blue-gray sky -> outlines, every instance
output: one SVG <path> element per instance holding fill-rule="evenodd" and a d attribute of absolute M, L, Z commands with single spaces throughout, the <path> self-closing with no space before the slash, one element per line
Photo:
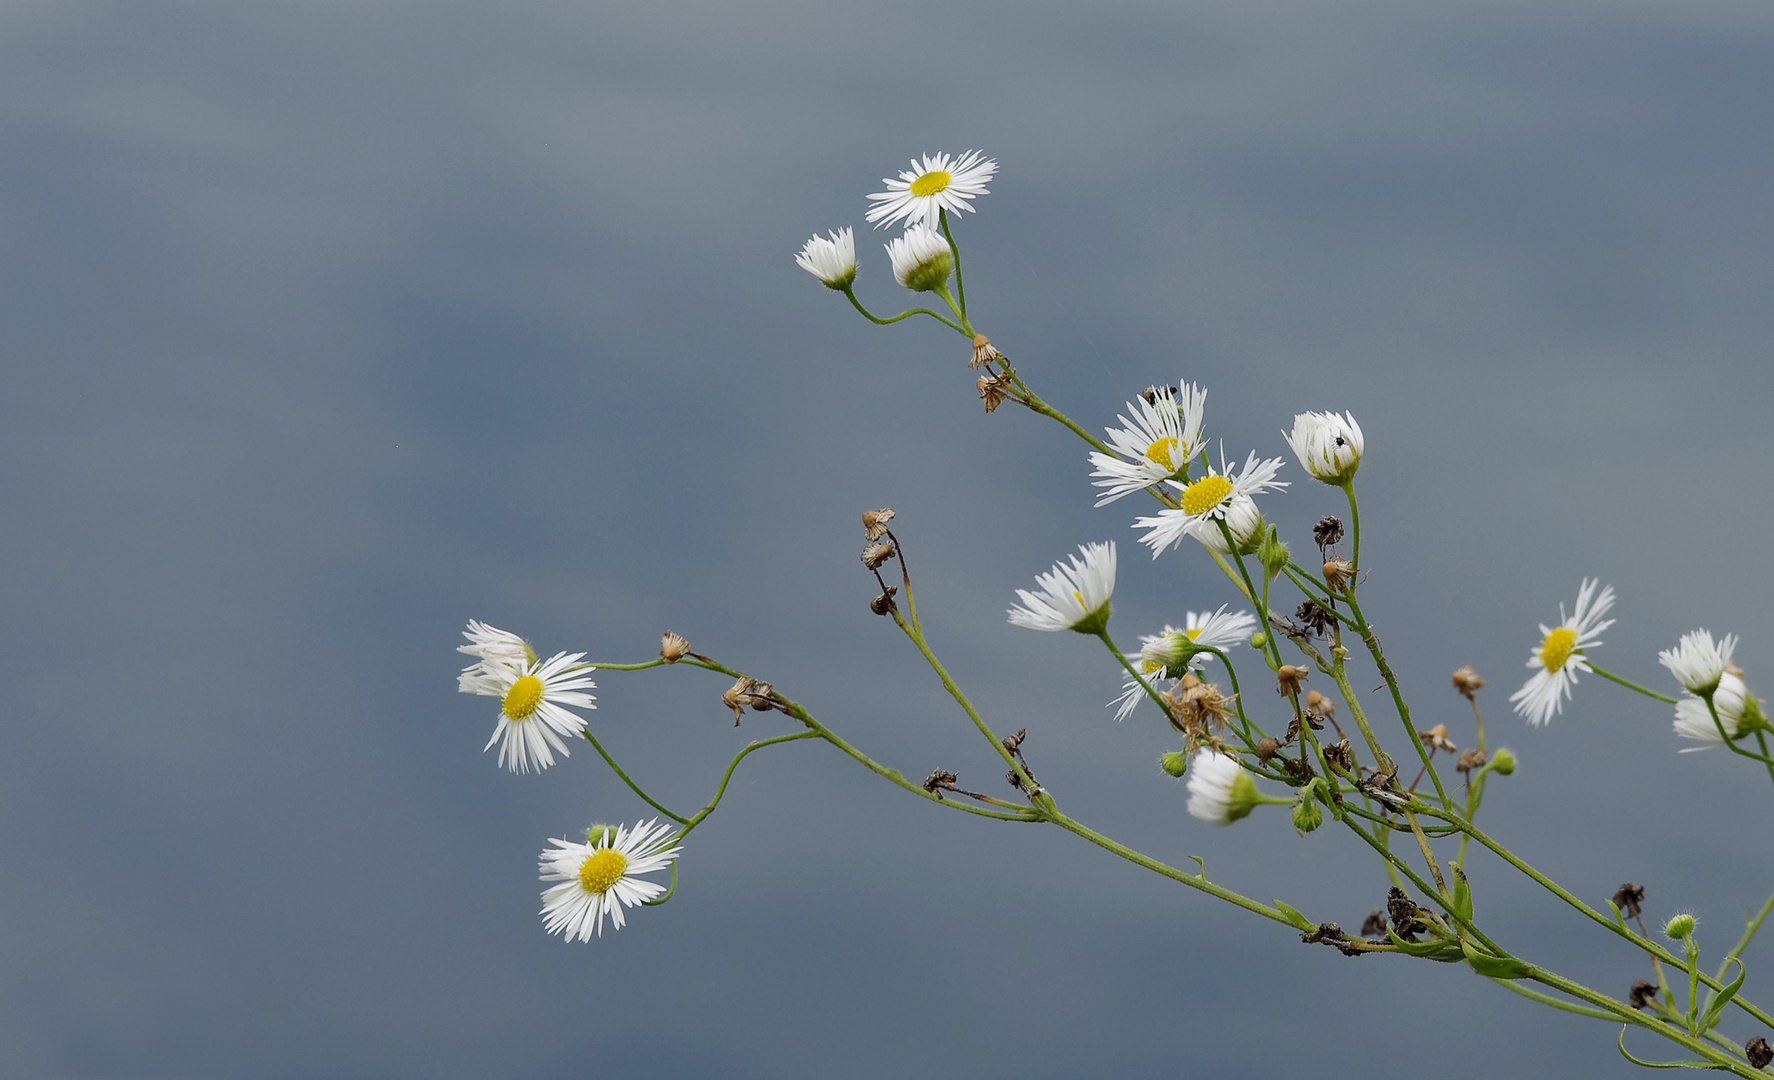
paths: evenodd
<path fill-rule="evenodd" d="M 0 783 L 0 1074 L 39 1077 L 889 1077 L 925 1070 L 980 1077 L 1325 1075 L 1627 1075 L 1607 1026 L 1530 1007 L 1463 969 L 1335 955 L 1054 833 L 937 812 L 809 744 L 758 756 L 687 851 L 678 897 L 589 946 L 542 933 L 534 859 L 546 837 L 644 810 L 586 750 L 541 776 L 511 777 L 481 753 L 492 711 L 453 692 L 460 624 L 474 616 L 598 659 L 644 659 L 665 628 L 777 685 L 889 764 L 990 785 L 999 771 L 904 641 L 866 611 L 858 513 L 896 506 L 934 644 L 997 725 L 1029 728 L 1031 760 L 1076 815 L 1172 862 L 1199 854 L 1226 885 L 1355 925 L 1384 891 L 1374 862 L 1329 828 L 1302 840 L 1272 810 L 1224 831 L 1195 822 L 1152 762 L 1171 740 L 1101 708 L 1120 683 L 1090 642 L 1008 627 L 1011 593 L 1080 541 L 1117 539 L 1123 555 L 1114 629 L 1124 640 L 1232 596 L 1199 552 L 1144 559 L 1125 503 L 1095 510 L 1078 441 L 1018 409 L 981 414 L 958 339 L 932 325 L 867 326 L 789 257 L 813 230 L 862 223 L 866 194 L 914 152 L 983 147 L 1003 171 L 960 228 L 975 319 L 1048 398 L 1099 428 L 1139 386 L 1185 378 L 1208 384 L 1210 435 L 1275 454 L 1294 411 L 1350 408 L 1364 424 L 1369 607 L 1423 716 L 1471 737 L 1447 673 L 1476 664 L 1495 734 L 1523 760 L 1484 810 L 1488 824 L 1593 902 L 1629 878 L 1649 885 L 1651 912 L 1693 909 L 1712 948 L 1768 890 L 1765 781 L 1721 753 L 1678 756 L 1665 709 L 1586 678 L 1566 715 L 1534 732 L 1505 709 L 1536 627 L 1591 574 L 1621 589 L 1605 661 L 1663 685 L 1654 652 L 1694 625 L 1742 632 L 1750 676 L 1771 670 L 1768 451 L 1774 10 L 1762 2 L 1276 3 L 13 4 L 0 17 L 0 519 L 4 728 Z M 600 677 L 597 730 L 674 804 L 696 803 L 743 740 L 787 728 L 761 713 L 734 732 L 715 676 L 673 670 Z M 1617 994 L 1646 973 L 1633 957 L 1489 859 L 1472 860 L 1480 916 L 1521 952 Z M 1296 547 L 1336 492 L 1301 483 L 1268 506 Z M 886 307 L 895 293 L 876 232 L 860 233 L 863 296 Z"/>

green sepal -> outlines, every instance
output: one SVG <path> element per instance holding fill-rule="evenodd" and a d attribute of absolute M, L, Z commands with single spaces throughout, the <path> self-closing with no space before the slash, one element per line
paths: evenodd
<path fill-rule="evenodd" d="M 1311 932 L 1317 930 L 1317 925 L 1308 920 L 1303 914 L 1282 901 L 1274 900 L 1273 905 L 1280 913 L 1287 917 L 1294 926 L 1304 932 Z"/>
<path fill-rule="evenodd" d="M 1738 964 L 1740 972 L 1737 978 L 1716 994 L 1698 1028 L 1701 1035 L 1710 1030 L 1716 1025 L 1723 1010 L 1735 996 L 1746 978 L 1746 970 L 1741 960 L 1736 957 L 1729 958 Z"/>
<path fill-rule="evenodd" d="M 1461 921 L 1470 922 L 1473 917 L 1472 901 L 1469 884 L 1466 876 L 1458 863 L 1451 861 L 1447 864 L 1454 878 L 1452 894 L 1452 911 Z"/>
<path fill-rule="evenodd" d="M 1460 944 L 1468 963 L 1480 974 L 1495 979 L 1519 979 L 1528 976 L 1532 970 L 1530 965 L 1514 958 L 1493 956 L 1476 950 L 1470 943 L 1462 939 Z"/>

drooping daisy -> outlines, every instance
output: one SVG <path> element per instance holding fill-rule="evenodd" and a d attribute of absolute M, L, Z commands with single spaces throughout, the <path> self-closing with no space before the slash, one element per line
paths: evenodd
<path fill-rule="evenodd" d="M 616 930 L 625 924 L 623 908 L 636 906 L 661 894 L 666 886 L 637 876 L 667 869 L 682 849 L 670 845 L 672 827 L 655 819 L 635 826 L 593 831 L 589 843 L 550 838 L 555 849 L 540 853 L 540 880 L 561 882 L 543 891 L 545 928 L 549 934 L 564 932 L 565 940 L 589 941 L 595 933 L 600 936 L 606 914 Z"/>
<path fill-rule="evenodd" d="M 1168 480 L 1183 478 L 1190 462 L 1204 449 L 1200 434 L 1206 395 L 1205 389 L 1185 382 L 1174 394 L 1169 387 L 1154 392 L 1152 401 L 1142 397 L 1127 406 L 1133 417 L 1118 415 L 1122 428 L 1106 428 L 1109 444 L 1119 456 L 1094 451 L 1088 456 L 1095 467 L 1093 485 L 1106 490 L 1094 505 L 1100 507 L 1134 492 Z"/>
<path fill-rule="evenodd" d="M 1585 659 L 1585 650 L 1601 645 L 1598 635 L 1614 622 L 1601 618 L 1612 608 L 1615 598 L 1613 587 L 1600 587 L 1598 579 L 1585 579 L 1581 584 L 1575 608 L 1567 618 L 1562 602 L 1560 606 L 1561 623 L 1556 627 L 1540 626 L 1542 641 L 1531 653 L 1526 665 L 1535 672 L 1510 699 L 1516 711 L 1536 726 L 1544 725 L 1562 710 L 1562 702 L 1570 698 L 1578 671 L 1592 671 Z"/>
<path fill-rule="evenodd" d="M 817 278 L 829 288 L 841 291 L 855 281 L 857 265 L 852 228 L 846 227 L 829 233 L 829 239 L 816 235 L 810 238 L 796 257 L 797 264 Z"/>
<path fill-rule="evenodd" d="M 1225 539 L 1219 532 L 1219 522 L 1225 521 L 1240 544 L 1251 537 L 1239 537 L 1240 528 L 1254 533 L 1260 525 L 1260 515 L 1250 497 L 1264 491 L 1289 486 L 1273 479 L 1283 462 L 1280 458 L 1260 460 L 1254 450 L 1241 470 L 1228 469 L 1222 457 L 1221 467 L 1186 485 L 1171 480 L 1167 483 L 1181 491 L 1181 508 L 1165 508 L 1156 515 L 1136 519 L 1135 527 L 1150 530 L 1140 541 L 1153 548 L 1153 558 L 1190 535 L 1223 552 Z"/>
<path fill-rule="evenodd" d="M 1303 467 L 1313 477 L 1328 484 L 1341 485 L 1352 479 L 1358 470 L 1363 451 L 1364 442 L 1361 430 L 1350 414 L 1308 412 L 1295 416 L 1292 432 L 1283 434 Z"/>
<path fill-rule="evenodd" d="M 1659 660 L 1690 693 L 1703 696 L 1717 685 L 1730 664 L 1737 640 L 1736 636 L 1728 634 L 1716 643 L 1710 632 L 1702 628 L 1682 636 L 1675 649 L 1660 651 Z"/>
<path fill-rule="evenodd" d="M 873 204 L 865 218 L 879 228 L 903 218 L 910 225 L 920 223 L 933 229 L 938 226 L 940 212 L 945 209 L 953 213 L 974 210 L 969 201 L 976 196 L 987 194 L 987 185 L 995 173 L 997 164 L 976 150 L 952 157 L 946 153 L 923 156 L 922 162 L 912 159 L 912 169 L 901 172 L 898 179 L 883 178 L 888 191 L 867 196 Z"/>
<path fill-rule="evenodd" d="M 1257 626 L 1256 618 L 1246 611 L 1228 614 L 1226 604 L 1213 612 L 1188 612 L 1184 628 L 1180 629 L 1167 625 L 1158 636 L 1142 635 L 1140 658 L 1134 665 L 1149 684 L 1162 680 L 1175 680 L 1217 658 L 1213 653 L 1199 650 L 1209 647 L 1225 650 L 1247 641 Z M 1117 707 L 1116 720 L 1125 720 L 1147 695 L 1138 680 L 1130 676 L 1125 680 L 1122 694 L 1109 704 Z"/>
<path fill-rule="evenodd" d="M 1077 555 L 1069 556 L 1069 563 L 1056 563 L 1050 573 L 1036 575 L 1039 592 L 1016 589 L 1021 604 L 1008 610 L 1008 621 L 1014 625 L 1045 631 L 1071 630 L 1082 633 L 1098 633 L 1106 626 L 1115 583 L 1117 554 L 1114 542 L 1081 545 L 1082 560 Z"/>
<path fill-rule="evenodd" d="M 1713 706 L 1717 709 L 1719 725 L 1715 723 L 1704 699 L 1697 696 L 1688 696 L 1677 702 L 1673 727 L 1676 735 L 1706 744 L 1683 749 L 1684 753 L 1707 749 L 1723 744 L 1718 731 L 1720 723 L 1733 742 L 1767 723 L 1762 706 L 1750 693 L 1742 678 L 1731 669 L 1721 675 L 1713 694 Z"/>
<path fill-rule="evenodd" d="M 595 709 L 594 696 L 583 691 L 596 686 L 589 676 L 591 667 L 582 663 L 585 653 L 559 653 L 549 659 L 518 666 L 503 665 L 489 670 L 467 692 L 502 699 L 497 726 L 485 749 L 500 743 L 499 764 L 516 772 L 540 771 L 554 764 L 553 750 L 571 756 L 560 736 L 575 737 L 584 727 L 583 720 L 563 706 Z"/>
<path fill-rule="evenodd" d="M 952 266 L 952 253 L 947 241 L 939 232 L 922 225 L 913 225 L 901 236 L 886 245 L 896 282 L 907 289 L 920 292 L 940 291 L 944 288 Z"/>
<path fill-rule="evenodd" d="M 463 669 L 459 677 L 459 691 L 466 693 L 480 693 L 479 688 L 495 669 L 503 667 L 524 667 L 535 660 L 534 651 L 519 635 L 476 620 L 470 620 L 463 635 L 470 643 L 459 647 L 456 651 L 477 657 L 476 662 Z"/>
<path fill-rule="evenodd" d="M 1204 749 L 1196 753 L 1187 770 L 1188 813 L 1208 823 L 1225 826 L 1248 815 L 1261 800 L 1254 781 L 1235 759 L 1214 751 Z"/>

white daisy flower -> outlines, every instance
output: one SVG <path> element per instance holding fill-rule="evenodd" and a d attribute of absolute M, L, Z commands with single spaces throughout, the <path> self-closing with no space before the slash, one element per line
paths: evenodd
<path fill-rule="evenodd" d="M 857 264 L 852 228 L 846 227 L 829 233 L 829 239 L 813 235 L 796 257 L 797 264 L 817 278 L 829 288 L 842 291 L 853 282 L 856 276 Z"/>
<path fill-rule="evenodd" d="M 524 667 L 535 660 L 535 653 L 527 643 L 518 635 L 475 620 L 470 620 L 463 635 L 470 643 L 459 647 L 457 651 L 477 657 L 476 662 L 463 669 L 459 677 L 459 692 L 480 693 L 480 688 L 493 670 L 502 667 Z"/>
<path fill-rule="evenodd" d="M 1196 753 L 1187 770 L 1188 813 L 1208 823 L 1225 826 L 1248 815 L 1261 800 L 1253 779 L 1235 759 L 1211 750 L 1201 750 Z"/>
<path fill-rule="evenodd" d="M 1733 671 L 1727 670 L 1721 675 L 1713 695 L 1713 704 L 1718 713 L 1718 719 L 1733 742 L 1766 724 L 1762 706 L 1749 692 L 1742 678 Z M 1703 697 L 1689 696 L 1677 702 L 1675 708 L 1674 731 L 1678 736 L 1698 741 L 1707 745 L 1685 748 L 1682 752 L 1694 752 L 1722 744 L 1718 729 Z"/>
<path fill-rule="evenodd" d="M 1363 452 L 1363 434 L 1351 414 L 1309 412 L 1295 415 L 1293 430 L 1283 435 L 1306 471 L 1315 478 L 1328 484 L 1339 485 L 1347 483 L 1357 472 Z"/>
<path fill-rule="evenodd" d="M 952 255 L 948 242 L 939 232 L 921 225 L 913 225 L 902 236 L 886 244 L 896 282 L 905 288 L 920 292 L 942 291 L 952 268 Z"/>
<path fill-rule="evenodd" d="M 919 223 L 932 228 L 937 228 L 941 211 L 946 209 L 952 213 L 974 210 L 969 201 L 976 196 L 987 194 L 987 185 L 995 173 L 997 164 L 976 150 L 952 157 L 948 154 L 924 155 L 922 161 L 912 160 L 912 169 L 901 172 L 898 179 L 883 178 L 888 191 L 869 195 L 868 199 L 874 204 L 867 213 L 866 220 L 881 227 L 903 218 L 908 226 Z"/>
<path fill-rule="evenodd" d="M 667 869 L 682 849 L 668 846 L 672 827 L 655 819 L 635 826 L 596 831 L 589 844 L 550 838 L 555 849 L 541 852 L 539 870 L 543 881 L 560 881 L 543 892 L 545 928 L 551 934 L 564 931 L 565 940 L 589 941 L 595 933 L 600 936 L 606 914 L 616 930 L 624 926 L 624 906 L 634 907 L 663 893 L 666 886 L 636 876 Z"/>
<path fill-rule="evenodd" d="M 1187 485 L 1174 481 L 1167 482 L 1181 491 L 1181 508 L 1165 508 L 1156 515 L 1136 519 L 1135 527 L 1150 530 L 1140 541 L 1153 548 L 1153 558 L 1189 535 L 1224 553 L 1224 537 L 1219 534 L 1218 522 L 1225 521 L 1241 546 L 1251 540 L 1260 528 L 1261 517 L 1250 497 L 1266 490 L 1284 488 L 1289 484 L 1272 479 L 1284 462 L 1279 458 L 1260 460 L 1253 450 L 1242 470 L 1229 470 L 1222 459 L 1220 472 L 1210 470 L 1203 477 Z"/>
<path fill-rule="evenodd" d="M 1056 563 L 1050 573 L 1037 575 L 1038 593 L 1016 589 L 1021 605 L 1008 610 L 1008 621 L 1014 625 L 1045 631 L 1073 630 L 1082 633 L 1098 633 L 1106 626 L 1109 616 L 1110 599 L 1115 585 L 1117 556 L 1114 542 L 1081 545 L 1082 558 L 1069 556 L 1070 564 Z"/>
<path fill-rule="evenodd" d="M 1659 660 L 1690 693 L 1703 696 L 1719 683 L 1720 679 L 1730 664 L 1737 640 L 1736 636 L 1728 634 L 1716 643 L 1708 630 L 1700 629 L 1682 636 L 1675 649 L 1660 651 Z"/>
<path fill-rule="evenodd" d="M 1161 680 L 1175 680 L 1217 658 L 1213 653 L 1198 650 L 1210 647 L 1225 650 L 1246 642 L 1258 626 L 1255 617 L 1247 612 L 1227 613 L 1227 606 L 1223 605 L 1215 612 L 1188 612 L 1184 629 L 1167 625 L 1158 636 L 1142 635 L 1140 657 L 1135 666 L 1148 684 Z M 1117 707 L 1116 720 L 1125 720 L 1146 696 L 1139 680 L 1129 676 L 1125 680 L 1122 694 L 1109 704 Z"/>
<path fill-rule="evenodd" d="M 1204 449 L 1200 434 L 1206 395 L 1205 389 L 1185 382 L 1175 395 L 1168 387 L 1155 393 L 1153 402 L 1142 397 L 1127 404 L 1133 418 L 1117 415 L 1123 428 L 1106 428 L 1109 444 L 1119 456 L 1094 451 L 1088 456 L 1095 467 L 1093 485 L 1106 490 L 1094 505 L 1101 507 L 1126 495 L 1168 480 L 1185 478 L 1190 461 Z"/>
<path fill-rule="evenodd" d="M 1510 696 L 1515 710 L 1536 726 L 1544 725 L 1562 710 L 1562 702 L 1569 699 L 1579 671 L 1592 671 L 1584 656 L 1585 650 L 1603 644 L 1597 636 L 1615 621 L 1601 619 L 1613 606 L 1615 595 L 1612 586 L 1598 589 L 1599 580 L 1586 578 L 1582 583 L 1573 613 L 1566 618 L 1562 602 L 1560 606 L 1561 623 L 1556 627 L 1539 626 L 1543 637 L 1540 645 L 1531 651 L 1526 665 L 1535 672 L 1521 689 Z"/>
<path fill-rule="evenodd" d="M 584 729 L 583 720 L 563 706 L 595 709 L 594 696 L 583 691 L 596 686 L 589 676 L 591 666 L 582 663 L 585 653 L 559 653 L 549 659 L 516 666 L 503 664 L 489 669 L 465 691 L 502 700 L 497 726 L 485 750 L 500 742 L 499 764 L 516 772 L 540 771 L 554 764 L 553 750 L 571 756 L 560 736 L 575 737 Z"/>

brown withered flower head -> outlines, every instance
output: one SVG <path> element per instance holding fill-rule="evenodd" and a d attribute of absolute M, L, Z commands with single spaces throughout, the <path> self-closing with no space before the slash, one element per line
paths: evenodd
<path fill-rule="evenodd" d="M 1300 604 L 1295 613 L 1295 617 L 1308 631 L 1321 637 L 1328 637 L 1335 622 L 1335 618 L 1331 613 L 1311 599 L 1307 599 Z"/>
<path fill-rule="evenodd" d="M 1353 751 L 1349 741 L 1345 738 L 1336 743 L 1323 746 L 1323 754 L 1327 763 L 1346 772 L 1352 772 L 1354 767 Z"/>
<path fill-rule="evenodd" d="M 1427 731 L 1418 731 L 1418 737 L 1423 742 L 1424 746 L 1432 751 L 1442 751 L 1454 753 L 1459 749 L 1449 739 L 1446 724 L 1438 724 Z"/>
<path fill-rule="evenodd" d="M 1641 1010 L 1653 1002 L 1658 991 L 1658 987 L 1654 984 L 1644 980 L 1640 980 L 1633 983 L 1629 993 L 1629 1003 L 1632 1008 Z"/>
<path fill-rule="evenodd" d="M 940 769 L 935 769 L 922 784 L 923 789 L 941 799 L 941 791 L 954 788 L 958 779 L 956 774 Z"/>
<path fill-rule="evenodd" d="M 885 562 L 894 557 L 894 548 L 892 544 L 885 542 L 876 542 L 866 547 L 862 552 L 860 558 L 864 565 L 872 571 L 877 570 Z"/>
<path fill-rule="evenodd" d="M 746 677 L 740 677 L 722 696 L 722 702 L 735 713 L 735 727 L 739 726 L 745 706 L 757 711 L 767 711 L 775 707 L 771 684 Z"/>
<path fill-rule="evenodd" d="M 1476 692 L 1485 685 L 1485 680 L 1468 664 L 1455 671 L 1452 676 L 1452 683 L 1457 692 L 1469 700 L 1474 699 Z"/>
<path fill-rule="evenodd" d="M 1276 670 L 1277 684 L 1277 692 L 1282 695 L 1296 695 L 1302 690 L 1301 683 L 1309 677 L 1309 670 L 1303 667 L 1289 664 L 1283 664 Z"/>
<path fill-rule="evenodd" d="M 1765 1069 L 1774 1059 L 1774 1050 L 1764 1036 L 1756 1036 L 1747 1042 L 1744 1049 L 1746 1057 L 1751 1066 L 1757 1069 Z"/>
<path fill-rule="evenodd" d="M 1322 569 L 1322 574 L 1328 588 L 1334 592 L 1344 592 L 1355 573 L 1355 566 L 1347 560 L 1332 559 L 1324 562 Z"/>
<path fill-rule="evenodd" d="M 1487 757 L 1483 750 L 1473 749 L 1462 754 L 1458 757 L 1455 770 L 1464 775 L 1468 774 L 1474 770 L 1483 767 L 1487 760 Z"/>
<path fill-rule="evenodd" d="M 1277 756 L 1282 744 L 1272 737 L 1264 737 L 1256 744 L 1256 755 L 1260 763 L 1267 763 Z"/>
<path fill-rule="evenodd" d="M 1326 516 L 1317 522 L 1313 531 L 1314 541 L 1321 549 L 1328 548 L 1341 540 L 1344 534 L 1344 526 L 1340 519 L 1334 516 Z"/>
<path fill-rule="evenodd" d="M 1640 916 L 1646 893 L 1644 887 L 1631 883 L 1626 883 L 1620 887 L 1611 899 L 1624 917 L 1635 918 Z"/>
<path fill-rule="evenodd" d="M 1202 682 L 1192 671 L 1164 696 L 1175 718 L 1182 723 L 1185 729 L 1203 730 L 1209 723 L 1216 727 L 1223 727 L 1229 714 L 1230 699 L 1223 696 L 1215 685 Z"/>
<path fill-rule="evenodd" d="M 879 540 L 886 533 L 888 524 L 895 516 L 895 512 L 889 507 L 865 512 L 862 516 L 865 532 L 865 539 L 871 542 Z"/>
<path fill-rule="evenodd" d="M 1308 692 L 1306 700 L 1307 708 L 1321 715 L 1328 717 L 1334 715 L 1336 708 L 1336 703 L 1326 696 L 1315 690 Z"/>
<path fill-rule="evenodd" d="M 1405 940 L 1414 940 L 1414 934 L 1427 932 L 1428 926 L 1418 918 L 1420 908 L 1399 888 L 1395 886 L 1388 891 L 1387 909 L 1394 931 Z"/>
<path fill-rule="evenodd" d="M 997 360 L 1005 359 L 1004 355 L 992 345 L 988 338 L 982 334 L 975 334 L 972 343 L 972 356 L 969 364 L 969 368 L 977 368 Z"/>
<path fill-rule="evenodd" d="M 1361 934 L 1365 937 L 1386 937 L 1387 919 L 1382 912 L 1376 910 L 1370 912 L 1365 919 L 1361 929 Z"/>
<path fill-rule="evenodd" d="M 898 587 L 889 585 L 884 592 L 871 599 L 870 604 L 870 609 L 875 615 L 886 616 L 896 609 L 893 599 Z"/>
<path fill-rule="evenodd" d="M 671 631 L 665 631 L 662 636 L 660 657 L 666 664 L 673 664 L 682 659 L 689 651 L 689 644 L 686 638 Z"/>
<path fill-rule="evenodd" d="M 978 394 L 983 403 L 985 412 L 992 413 L 1005 399 L 1008 393 L 1005 388 L 1010 385 L 1008 379 L 988 373 L 980 376 L 975 384 Z"/>

